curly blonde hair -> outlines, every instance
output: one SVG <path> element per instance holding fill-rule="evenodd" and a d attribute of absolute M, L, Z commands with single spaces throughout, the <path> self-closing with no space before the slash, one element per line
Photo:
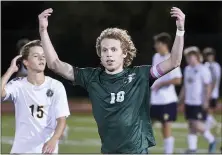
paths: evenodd
<path fill-rule="evenodd" d="M 96 48 L 97 54 L 100 58 L 101 56 L 101 41 L 106 38 L 119 40 L 121 43 L 121 48 L 123 52 L 123 53 L 127 53 L 127 55 L 125 59 L 124 60 L 124 67 L 126 67 L 130 66 L 133 60 L 136 56 L 137 51 L 135 47 L 133 42 L 132 41 L 131 37 L 126 30 L 121 29 L 117 28 L 108 28 L 103 31 L 102 31 L 100 35 L 97 39 L 96 44 Z"/>

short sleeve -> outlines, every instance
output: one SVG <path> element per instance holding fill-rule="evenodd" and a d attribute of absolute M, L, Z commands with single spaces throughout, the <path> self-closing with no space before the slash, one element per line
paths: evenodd
<path fill-rule="evenodd" d="M 86 67 L 88 68 L 83 68 L 73 67 L 74 73 L 74 80 L 73 84 L 75 85 L 79 85 L 86 89 L 87 89 L 89 83 L 91 78 L 93 75 L 93 74 L 96 70 L 96 68 Z"/>
<path fill-rule="evenodd" d="M 209 68 L 205 67 L 204 66 L 202 73 L 201 71 L 202 75 L 201 73 L 202 77 L 202 79 L 205 85 L 206 84 L 210 84 L 212 82 L 212 78 Z"/>
<path fill-rule="evenodd" d="M 17 99 L 18 95 L 19 85 L 20 87 L 19 81 L 22 79 L 20 78 L 15 78 L 13 79 L 7 83 L 4 89 L 5 89 L 6 95 L 3 99 L 2 97 L 2 101 L 10 100 L 11 101 L 15 101 Z"/>
<path fill-rule="evenodd" d="M 139 68 L 141 76 L 142 76 L 148 80 L 149 80 L 149 82 L 150 88 L 152 86 L 156 79 L 154 76 L 153 74 L 152 76 L 151 70 L 152 66 L 150 65 L 141 65 L 143 66 L 139 66 Z"/>
<path fill-rule="evenodd" d="M 181 78 L 182 76 L 181 68 L 179 67 L 176 68 L 170 72 L 169 73 L 171 79 L 177 78 Z"/>
<path fill-rule="evenodd" d="M 70 114 L 69 106 L 68 104 L 67 95 L 64 87 L 62 83 L 58 83 L 56 94 L 53 96 L 55 96 L 54 100 L 55 104 L 55 115 L 56 119 L 62 117 L 68 117 Z"/>

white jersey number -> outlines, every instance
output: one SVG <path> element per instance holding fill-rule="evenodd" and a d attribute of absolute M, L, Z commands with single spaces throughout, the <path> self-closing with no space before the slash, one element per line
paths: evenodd
<path fill-rule="evenodd" d="M 34 112 L 36 109 L 37 115 L 35 115 L 39 118 L 42 118 L 44 113 L 43 110 L 43 106 L 39 106 L 35 107 L 35 105 L 32 105 L 28 107 L 32 110 L 31 111 L 32 116 L 34 116 Z"/>
<path fill-rule="evenodd" d="M 124 91 L 121 91 L 116 94 L 114 93 L 111 93 L 111 99 L 110 104 L 114 104 L 116 102 L 123 102 L 124 101 L 124 97 L 125 93 Z"/>

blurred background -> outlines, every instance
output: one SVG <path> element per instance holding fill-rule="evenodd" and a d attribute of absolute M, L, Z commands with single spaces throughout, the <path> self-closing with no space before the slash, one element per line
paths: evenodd
<path fill-rule="evenodd" d="M 101 31 L 108 27 L 117 27 L 128 30 L 138 50 L 137 56 L 133 62 L 133 65 L 151 64 L 152 57 L 155 53 L 153 46 L 153 36 L 162 32 L 167 32 L 175 37 L 176 27 L 175 19 L 170 17 L 170 9 L 174 6 L 178 7 L 186 14 L 185 39 L 185 47 L 192 45 L 198 46 L 201 50 L 208 46 L 212 47 L 216 50 L 217 60 L 222 66 L 222 2 L 125 2 L 70 2 L 42 2 L 23 2 L 1 1 L 1 12 L 2 22 L 1 31 L 2 37 L 1 48 L 1 75 L 3 75 L 9 66 L 11 61 L 17 54 L 16 44 L 20 39 L 27 38 L 31 40 L 39 39 L 38 24 L 38 16 L 44 9 L 53 8 L 53 13 L 49 20 L 49 25 L 48 30 L 53 44 L 61 60 L 79 67 L 88 67 L 86 66 L 96 67 L 101 63 L 97 56 L 95 48 L 96 38 L 100 35 Z M 91 114 L 91 108 L 87 92 L 78 86 L 74 87 L 67 81 L 46 69 L 46 74 L 63 82 L 69 98 L 69 102 L 73 115 L 68 119 L 69 131 L 69 135 L 67 139 L 61 142 L 60 153 L 99 153 L 101 144 L 97 132 L 97 128 L 94 120 Z M 3 104 L 2 108 L 2 142 L 2 153 L 9 153 L 14 135 L 14 127 L 13 104 Z M 186 140 L 187 128 L 182 125 L 176 126 L 173 135 L 177 137 L 175 153 L 182 153 L 187 147 Z M 157 123 L 155 133 L 158 145 L 151 150 L 151 153 L 163 153 L 163 143 Z M 207 142 L 200 140 L 200 152 L 205 152 L 207 149 Z M 182 111 L 177 122 L 181 124 L 185 124 Z M 185 62 L 183 58 L 181 69 L 185 68 Z M 221 122 L 220 109 L 217 119 Z M 178 92 L 181 87 L 177 87 Z"/>

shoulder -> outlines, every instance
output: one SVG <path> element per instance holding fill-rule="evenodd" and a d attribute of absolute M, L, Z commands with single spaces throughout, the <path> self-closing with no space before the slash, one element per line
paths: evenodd
<path fill-rule="evenodd" d="M 9 84 L 18 85 L 18 86 L 23 84 L 25 80 L 26 77 L 16 77 L 14 78 L 7 83 Z"/>
<path fill-rule="evenodd" d="M 48 82 L 52 87 L 56 89 L 56 88 L 60 88 L 63 87 L 63 83 L 59 81 L 58 80 L 48 76 L 46 76 Z"/>
<path fill-rule="evenodd" d="M 217 62 L 214 63 L 215 68 L 220 69 L 221 69 L 221 67 L 219 63 Z"/>
<path fill-rule="evenodd" d="M 153 66 L 151 65 L 142 65 L 138 66 L 134 66 L 128 69 L 135 70 L 140 70 L 145 69 L 149 69 Z"/>

